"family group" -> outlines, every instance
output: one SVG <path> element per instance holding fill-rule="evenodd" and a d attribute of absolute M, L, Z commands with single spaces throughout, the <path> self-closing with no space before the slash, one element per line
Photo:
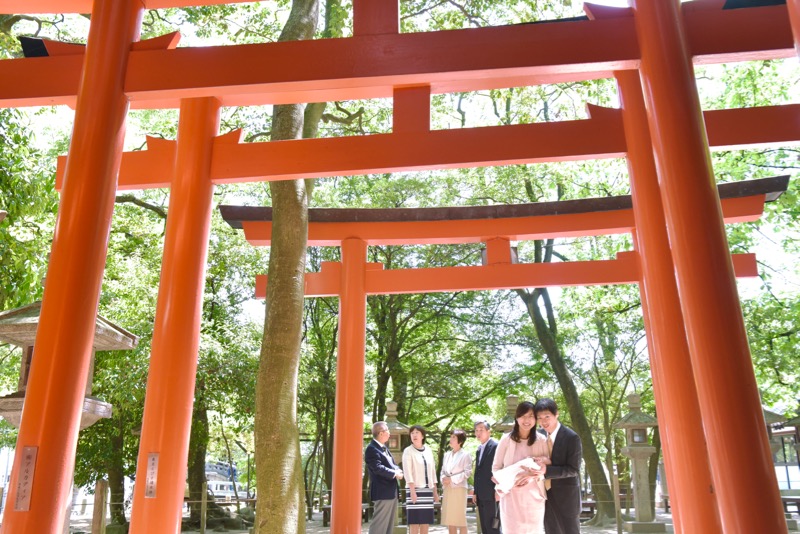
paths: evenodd
<path fill-rule="evenodd" d="M 582 443 L 575 431 L 559 423 L 557 404 L 551 399 L 544 398 L 535 402 L 521 402 L 516 409 L 513 429 L 498 441 L 491 437 L 491 427 L 487 421 L 477 421 L 474 426 L 475 436 L 480 443 L 475 458 L 474 471 L 472 457 L 462 449 L 467 437 L 462 429 L 453 430 L 450 436 L 450 449 L 444 456 L 438 478 L 433 453 L 425 444 L 426 430 L 417 424 L 410 428 L 411 445 L 403 451 L 400 468 L 385 445 L 390 436 L 387 424 L 381 420 L 372 426 L 372 440 L 365 450 L 365 460 L 370 480 L 370 494 L 374 507 L 373 519 L 369 530 L 369 534 L 392 534 L 397 513 L 400 480 L 405 480 L 407 522 L 410 534 L 427 534 L 429 525 L 434 522 L 434 504 L 439 503 L 438 480 L 442 484 L 441 523 L 448 526 L 450 534 L 467 534 L 466 509 L 469 479 L 473 475 L 474 498 L 482 532 L 488 534 L 579 534 L 581 502 L 579 470 L 582 458 Z"/>

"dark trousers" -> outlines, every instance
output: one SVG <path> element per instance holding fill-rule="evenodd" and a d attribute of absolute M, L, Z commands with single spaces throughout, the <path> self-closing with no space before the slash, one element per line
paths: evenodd
<path fill-rule="evenodd" d="M 496 514 L 496 503 L 494 499 L 491 499 L 479 499 L 477 505 L 481 528 L 481 532 L 484 534 L 500 534 L 501 530 L 490 527 Z"/>
<path fill-rule="evenodd" d="M 553 488 L 546 493 L 548 497 L 546 502 L 544 524 L 546 534 L 580 534 L 580 511 L 581 507 L 580 492 L 578 485 L 573 487 Z"/>

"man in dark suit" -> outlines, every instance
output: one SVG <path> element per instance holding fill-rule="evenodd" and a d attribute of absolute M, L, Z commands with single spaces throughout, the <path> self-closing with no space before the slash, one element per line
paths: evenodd
<path fill-rule="evenodd" d="M 550 450 L 551 465 L 546 466 L 545 485 L 547 489 L 547 498 L 545 512 L 545 534 L 579 534 L 581 505 L 579 469 L 582 459 L 582 446 L 579 436 L 571 429 L 558 423 L 558 405 L 551 399 L 546 398 L 537 401 L 533 409 L 538 423 L 546 433 Z"/>
<path fill-rule="evenodd" d="M 485 421 L 477 421 L 474 427 L 476 437 L 481 444 L 476 454 L 476 465 L 474 473 L 474 497 L 478 510 L 482 534 L 500 534 L 500 529 L 491 527 L 496 514 L 496 507 L 495 484 L 492 480 L 492 466 L 494 459 L 497 445 L 497 441 L 491 437 L 490 424 Z"/>
<path fill-rule="evenodd" d="M 385 422 L 379 421 L 373 425 L 372 430 L 373 439 L 365 450 L 365 462 L 369 473 L 370 483 L 370 497 L 374 504 L 374 512 L 368 534 L 392 534 L 398 506 L 398 480 L 403 478 L 403 472 L 395 463 L 390 453 L 385 445 L 390 436 L 388 426 Z"/>

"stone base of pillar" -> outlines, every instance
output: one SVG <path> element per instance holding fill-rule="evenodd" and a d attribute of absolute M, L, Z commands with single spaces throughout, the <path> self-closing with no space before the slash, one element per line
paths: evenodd
<path fill-rule="evenodd" d="M 623 528 L 625 532 L 636 533 L 668 533 L 667 524 L 658 522 L 643 522 L 631 521 L 623 523 Z"/>

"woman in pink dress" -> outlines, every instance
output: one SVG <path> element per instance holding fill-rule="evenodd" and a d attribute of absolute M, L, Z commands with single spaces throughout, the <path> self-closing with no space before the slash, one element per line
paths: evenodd
<path fill-rule="evenodd" d="M 503 534 L 544 534 L 544 519 L 546 492 L 543 478 L 549 459 L 549 452 L 546 439 L 536 432 L 536 422 L 533 403 L 525 401 L 519 404 L 516 411 L 514 428 L 510 433 L 503 436 L 498 444 L 493 464 L 493 472 L 500 488 L 500 516 Z"/>

